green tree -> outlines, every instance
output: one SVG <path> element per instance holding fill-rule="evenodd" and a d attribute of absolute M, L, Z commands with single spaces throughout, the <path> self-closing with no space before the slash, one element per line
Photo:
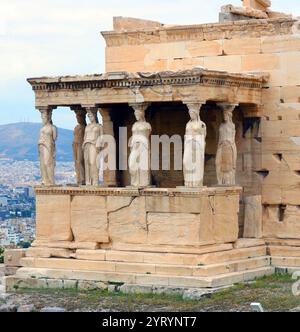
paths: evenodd
<path fill-rule="evenodd" d="M 1 248 L 0 246 L 0 264 L 3 264 L 4 262 L 4 248 Z"/>

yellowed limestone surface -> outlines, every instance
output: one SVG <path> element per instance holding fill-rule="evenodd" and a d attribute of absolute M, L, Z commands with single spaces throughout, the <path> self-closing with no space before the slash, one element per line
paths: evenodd
<path fill-rule="evenodd" d="M 186 192 L 173 189 L 165 190 L 163 197 L 160 190 L 142 191 L 136 189 L 130 190 L 120 188 L 112 189 L 93 188 L 92 192 L 83 188 L 77 189 L 45 188 L 37 188 L 38 231 L 35 245 L 39 247 L 42 242 L 68 241 L 75 246 L 81 244 L 80 248 L 89 249 L 90 243 L 101 244 L 113 248 L 121 244 L 140 245 L 183 246 L 188 247 L 236 242 L 238 236 L 239 187 L 210 188 L 199 191 Z M 70 254 L 46 250 L 41 257 L 62 256 Z M 55 200 L 59 202 L 72 202 L 61 209 L 54 209 Z M 57 235 L 59 228 L 71 237 L 63 237 L 59 239 Z M 66 244 L 64 248 L 71 248 Z"/>

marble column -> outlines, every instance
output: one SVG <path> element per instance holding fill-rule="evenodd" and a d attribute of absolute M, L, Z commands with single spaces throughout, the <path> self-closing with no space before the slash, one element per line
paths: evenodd
<path fill-rule="evenodd" d="M 42 182 L 41 180 L 42 185 L 47 186 L 54 186 L 55 184 L 56 149 L 57 132 L 57 128 L 53 125 L 52 118 L 52 112 L 55 107 L 39 107 L 38 109 L 41 113 L 42 123 L 43 125 L 40 131 L 38 146 L 40 163 L 40 167 Z"/>
<path fill-rule="evenodd" d="M 230 186 L 234 186 L 236 183 L 236 172 L 237 154 L 236 141 L 235 143 L 236 130 L 235 125 L 232 120 L 234 108 L 239 105 L 236 104 L 221 103 L 216 104 L 222 109 L 223 113 L 223 121 L 220 126 L 219 131 L 219 136 L 217 152 L 216 159 L 216 171 L 217 175 L 218 185 Z"/>
<path fill-rule="evenodd" d="M 102 145 L 102 141 L 103 131 L 102 127 L 99 123 L 97 114 L 98 110 L 98 107 L 85 106 L 83 105 L 87 113 L 90 123 L 86 126 L 85 131 L 83 146 L 84 157 L 85 169 L 85 182 L 87 186 L 99 186 L 99 176 L 100 164 L 99 155 Z"/>
<path fill-rule="evenodd" d="M 76 180 L 78 185 L 85 185 L 85 168 L 84 157 L 83 146 L 86 124 L 87 126 L 86 119 L 86 112 L 83 108 L 79 107 L 72 107 L 71 109 L 75 112 L 77 121 L 78 123 L 76 127 L 74 129 L 73 152 L 75 167 L 76 176 Z"/>
<path fill-rule="evenodd" d="M 204 101 L 202 102 L 185 103 L 189 111 L 190 121 L 186 124 L 186 129 L 184 141 L 183 171 L 184 177 L 184 183 L 185 187 L 192 188 L 203 187 L 204 170 L 205 158 L 206 136 L 207 131 L 205 123 L 201 120 L 200 116 L 200 112 L 202 105 L 206 103 Z"/>
<path fill-rule="evenodd" d="M 102 117 L 103 134 L 111 137 L 112 140 L 114 140 L 114 132 L 113 123 L 111 119 L 110 112 L 110 108 L 100 108 L 99 111 Z M 117 187 L 116 172 L 116 164 L 114 168 L 115 169 L 105 169 L 103 172 L 104 185 L 108 187 Z M 112 156 L 115 157 L 112 159 L 116 160 L 116 156 Z M 116 153 L 116 151 L 113 152 Z"/>
<path fill-rule="evenodd" d="M 130 149 L 129 161 L 128 162 L 129 166 L 129 170 L 131 182 L 131 186 L 136 187 L 146 187 L 151 185 L 151 172 L 150 141 L 150 137 L 152 130 L 151 124 L 147 122 L 145 118 L 145 111 L 151 105 L 148 103 L 136 103 L 130 105 L 134 110 L 136 121 L 133 125 L 132 130 L 132 136 L 129 143 Z"/>

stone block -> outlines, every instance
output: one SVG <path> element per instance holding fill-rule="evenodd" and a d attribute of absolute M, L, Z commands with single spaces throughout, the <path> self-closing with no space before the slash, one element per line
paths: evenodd
<path fill-rule="evenodd" d="M 110 261 L 129 262 L 143 262 L 144 260 L 144 253 L 142 252 L 130 252 L 120 251 L 108 250 L 106 253 L 106 260 Z"/>
<path fill-rule="evenodd" d="M 281 89 L 281 98 L 284 102 L 285 103 L 296 103 L 296 105 L 293 105 L 291 106 L 298 107 L 298 116 L 300 112 L 299 113 L 300 94 L 300 86 L 283 86 Z M 299 117 L 298 118 L 299 120 Z"/>
<path fill-rule="evenodd" d="M 116 272 L 133 273 L 149 274 L 153 274 L 156 273 L 156 269 L 155 265 L 147 264 L 132 263 L 116 262 L 115 265 L 115 270 Z"/>
<path fill-rule="evenodd" d="M 38 240 L 63 241 L 69 241 L 73 239 L 71 229 L 70 202 L 70 195 L 40 195 L 40 194 L 36 196 L 36 236 Z"/>
<path fill-rule="evenodd" d="M 242 69 L 242 57 L 237 55 L 229 55 L 227 56 L 206 57 L 204 59 L 204 66 L 205 68 L 209 68 L 211 70 L 216 70 L 234 72 L 240 72 Z"/>
<path fill-rule="evenodd" d="M 276 267 L 300 267 L 300 257 L 278 257 L 274 256 L 273 258 L 272 256 L 272 265 Z"/>
<path fill-rule="evenodd" d="M 179 266 L 161 265 L 156 265 L 155 269 L 155 273 L 161 275 L 167 275 L 174 276 L 172 275 L 179 276 L 192 276 L 193 274 L 193 270 L 191 267 L 183 266 Z"/>
<path fill-rule="evenodd" d="M 109 234 L 112 242 L 125 243 L 146 243 L 147 235 L 146 210 L 145 212 L 145 197 L 137 197 L 132 200 L 130 205 L 114 212 L 109 213 Z"/>
<path fill-rule="evenodd" d="M 223 50 L 226 55 L 239 55 L 256 54 L 260 54 L 261 52 L 261 42 L 259 38 L 238 38 L 240 39 L 234 38 L 236 39 L 225 39 L 223 43 Z"/>
<path fill-rule="evenodd" d="M 252 55 L 247 55 L 243 56 L 241 62 L 242 62 L 241 69 L 243 71 L 258 71 L 275 70 L 280 68 L 280 58 L 278 55 L 272 54 L 254 54 Z"/>
<path fill-rule="evenodd" d="M 179 197 L 181 196 L 172 197 L 166 196 L 162 197 L 152 196 L 148 196 L 146 199 L 146 212 L 167 213 L 201 213 L 204 209 L 201 205 L 205 204 L 205 200 L 209 198 L 205 197 Z"/>
<path fill-rule="evenodd" d="M 298 35 L 285 35 L 283 36 L 278 36 L 262 37 L 261 40 L 261 47 L 262 53 L 274 53 L 289 52 L 300 51 L 300 36 Z"/>
<path fill-rule="evenodd" d="M 260 247 L 243 248 L 239 249 L 234 249 L 229 251 L 213 253 L 200 255 L 197 259 L 197 264 L 200 265 L 216 264 L 218 263 L 234 261 L 245 259 L 253 257 L 258 257 L 265 256 L 266 254 L 266 247 L 262 246 L 258 246 Z"/>
<path fill-rule="evenodd" d="M 19 267 L 21 266 L 21 262 L 20 262 L 23 257 L 25 257 L 26 250 L 24 249 L 6 249 L 4 252 L 4 262 L 5 266 L 10 267 Z"/>
<path fill-rule="evenodd" d="M 115 271 L 115 262 L 98 261 L 76 260 L 67 259 L 45 258 L 24 258 L 21 264 L 25 267 L 45 268 L 62 269 L 74 269 L 80 271 Z"/>
<path fill-rule="evenodd" d="M 148 242 L 152 244 L 181 245 L 195 245 L 199 244 L 200 220 L 199 214 L 192 214 L 170 213 L 148 213 L 147 219 L 148 231 Z"/>
<path fill-rule="evenodd" d="M 169 281 L 167 276 L 160 276 L 142 275 L 137 275 L 136 278 L 136 284 L 147 285 L 152 285 L 167 286 L 169 285 Z"/>
<path fill-rule="evenodd" d="M 300 211 L 299 206 L 287 205 L 284 209 L 280 210 L 280 206 L 270 206 L 266 207 L 263 218 L 263 233 L 264 237 L 274 238 L 278 237 L 284 239 L 300 239 L 300 227 L 299 222 Z"/>
<path fill-rule="evenodd" d="M 150 65 L 156 60 L 170 60 L 178 58 L 186 58 L 190 57 L 189 50 L 185 41 L 181 42 L 181 41 L 177 42 L 169 43 L 164 43 L 145 45 L 143 51 L 146 53 L 144 57 L 144 62 L 146 66 Z"/>
<path fill-rule="evenodd" d="M 261 200 L 262 200 L 260 195 L 256 195 L 258 196 L 248 196 L 244 198 L 245 209 L 244 222 L 244 238 L 257 238 L 257 239 L 262 237 L 262 204 Z"/>
<path fill-rule="evenodd" d="M 71 204 L 71 225 L 74 238 L 75 242 L 92 242 L 105 243 L 109 242 L 107 213 L 106 210 L 106 198 L 97 196 L 73 196 Z"/>
<path fill-rule="evenodd" d="M 63 282 L 63 288 L 66 289 L 76 289 L 78 286 L 78 281 L 76 280 L 70 280 L 64 279 Z"/>
<path fill-rule="evenodd" d="M 105 259 L 106 254 L 105 250 L 91 250 L 77 249 L 75 254 L 76 258 L 77 259 L 81 260 L 85 260 L 104 261 Z"/>
<path fill-rule="evenodd" d="M 215 40 L 213 41 L 200 41 L 202 42 L 192 41 L 187 43 L 186 47 L 190 57 L 204 57 L 217 56 L 222 55 L 222 44 L 223 44 L 221 40 Z"/>
<path fill-rule="evenodd" d="M 263 246 L 265 245 L 265 240 L 261 239 L 244 238 L 240 238 L 234 243 L 234 247 L 235 249 L 246 248 L 252 247 Z"/>
<path fill-rule="evenodd" d="M 226 243 L 235 242 L 238 238 L 239 227 L 238 223 L 238 219 L 237 212 L 235 215 L 233 212 L 233 215 L 223 214 L 216 214 L 214 217 L 213 225 L 213 229 L 214 239 L 216 243 Z"/>
<path fill-rule="evenodd" d="M 149 51 L 145 46 L 141 45 L 132 45 L 126 46 L 124 45 L 120 47 L 107 47 L 106 50 L 106 63 L 109 64 L 114 64 L 126 61 L 127 62 L 134 62 L 132 63 L 144 62 L 146 56 Z"/>
<path fill-rule="evenodd" d="M 273 257 L 273 256 L 282 257 L 300 257 L 300 247 L 294 246 L 296 247 L 290 246 L 274 246 L 272 245 L 268 247 L 269 254 Z"/>
<path fill-rule="evenodd" d="M 36 257 L 47 258 L 51 257 L 70 258 L 71 256 L 71 250 L 67 249 L 59 248 L 46 248 L 36 247 L 32 247 L 26 250 L 26 257 Z"/>
<path fill-rule="evenodd" d="M 55 279 L 48 279 L 47 282 L 47 287 L 51 289 L 60 289 L 64 288 L 64 285 L 63 280 Z"/>
<path fill-rule="evenodd" d="M 120 287 L 120 292 L 126 294 L 143 294 L 152 293 L 152 286 L 136 285 L 125 284 Z"/>

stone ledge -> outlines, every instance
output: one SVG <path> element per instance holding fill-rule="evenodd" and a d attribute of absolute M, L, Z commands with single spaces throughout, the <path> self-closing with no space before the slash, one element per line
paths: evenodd
<path fill-rule="evenodd" d="M 165 27 L 153 29 L 135 30 L 119 32 L 114 31 L 102 32 L 104 38 L 108 47 L 111 47 L 127 45 L 137 45 L 157 43 L 196 40 L 200 41 L 207 40 L 230 39 L 238 37 L 242 34 L 254 35 L 258 37 L 269 35 L 284 34 L 292 33 L 292 28 L 296 20 L 292 18 L 280 17 L 281 18 L 267 19 L 254 19 L 221 23 L 178 26 Z"/>
<path fill-rule="evenodd" d="M 119 287 L 123 285 L 139 285 L 146 286 L 148 290 L 150 285 L 153 289 L 178 289 L 178 288 L 187 290 L 192 289 L 212 289 L 231 285 L 237 283 L 249 281 L 254 279 L 273 274 L 275 270 L 273 267 L 264 267 L 262 268 L 254 269 L 247 271 L 224 274 L 215 277 L 205 278 L 181 277 L 156 276 L 139 274 L 94 272 L 59 269 L 21 268 L 15 276 L 4 277 L 4 284 L 6 292 L 12 292 L 19 288 L 40 288 L 59 287 L 63 287 L 65 280 L 71 280 L 70 284 L 72 289 L 77 284 L 73 281 L 82 282 L 95 283 L 100 284 L 102 289 L 107 285 L 108 289 L 115 289 L 117 287 L 109 288 L 109 284 Z"/>
<path fill-rule="evenodd" d="M 242 187 L 207 187 L 191 189 L 189 188 L 184 189 L 180 188 L 146 188 L 142 189 L 126 188 L 115 188 L 93 187 L 65 187 L 55 186 L 51 187 L 41 186 L 36 186 L 35 189 L 36 194 L 43 195 L 80 195 L 87 196 L 91 195 L 96 196 L 129 196 L 133 197 L 148 196 L 190 197 L 213 196 L 231 194 L 239 194 L 243 191 Z"/>

